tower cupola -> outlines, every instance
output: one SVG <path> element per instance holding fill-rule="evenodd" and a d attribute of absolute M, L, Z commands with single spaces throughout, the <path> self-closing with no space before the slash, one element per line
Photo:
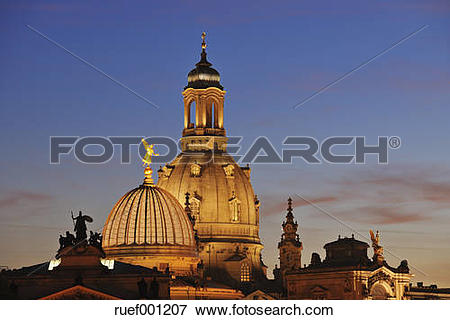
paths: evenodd
<path fill-rule="evenodd" d="M 218 71 L 211 67 L 213 65 L 207 60 L 206 45 L 205 38 L 207 33 L 203 32 L 202 35 L 202 47 L 201 58 L 199 62 L 197 63 L 195 68 L 191 70 L 188 74 L 188 84 L 185 89 L 189 88 L 198 89 L 206 89 L 210 87 L 215 87 L 223 91 L 223 87 L 220 83 L 220 75 Z"/>
<path fill-rule="evenodd" d="M 225 92 L 220 82 L 220 75 L 218 71 L 211 67 L 213 65 L 207 60 L 206 45 L 205 39 L 206 35 L 203 31 L 202 36 L 202 47 L 201 58 L 194 69 L 189 72 L 188 77 L 188 84 L 184 89 L 183 93 L 184 107 L 184 122 L 183 137 L 195 137 L 195 139 L 186 139 L 182 140 L 182 149 L 191 151 L 209 149 L 213 148 L 220 149 L 225 148 L 226 139 L 215 138 L 211 139 L 211 137 L 225 137 L 225 133 L 223 117 L 224 100 Z M 202 139 L 198 138 L 201 135 Z"/>

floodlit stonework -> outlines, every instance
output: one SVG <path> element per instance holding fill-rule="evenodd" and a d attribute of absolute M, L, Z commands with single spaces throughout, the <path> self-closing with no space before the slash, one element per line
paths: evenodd
<path fill-rule="evenodd" d="M 188 84 L 182 93 L 184 101 L 184 126 L 180 143 L 182 152 L 175 159 L 158 170 L 158 182 L 154 184 L 150 166 L 152 155 L 156 155 L 152 145 L 143 142 L 147 152 L 143 160 L 145 168 L 143 183 L 123 195 L 113 207 L 106 221 L 102 234 L 91 232 L 88 238 L 86 223 L 92 222 L 92 218 L 81 213 L 74 218 L 76 237 L 67 231 L 65 236 L 60 235 L 59 241 L 60 247 L 54 261 L 0 273 L 0 298 L 15 299 L 282 299 L 448 299 L 448 290 L 422 286 L 415 288 L 410 285 L 411 274 L 406 259 L 397 267 L 390 266 L 384 258 L 379 233 L 370 231 L 373 251 L 372 258 L 368 257 L 369 244 L 351 237 L 342 237 L 325 245 L 326 256 L 322 259 L 318 253 L 313 253 L 309 265 L 304 264 L 303 247 L 308 245 L 308 239 L 301 239 L 299 225 L 294 216 L 292 200 L 288 199 L 287 213 L 281 225 L 281 238 L 278 244 L 280 265 L 274 268 L 274 279 L 268 279 L 261 255 L 263 247 L 259 234 L 259 209 L 261 204 L 254 192 L 251 182 L 251 170 L 249 166 L 239 166 L 227 152 L 227 139 L 223 115 L 225 92 L 220 82 L 220 75 L 206 59 L 206 45 L 203 40 L 201 59 L 188 75 Z"/>
<path fill-rule="evenodd" d="M 197 250 L 197 246 L 191 223 L 180 203 L 170 193 L 163 189 L 145 182 L 140 186 L 126 193 L 116 204 L 109 215 L 103 231 L 103 248 L 109 258 L 128 263 L 140 265 L 150 268 L 155 267 L 162 272 L 168 267 L 178 275 L 188 275 L 196 273 L 199 260 Z"/>
<path fill-rule="evenodd" d="M 176 159 L 159 170 L 158 186 L 168 191 L 183 204 L 186 192 L 191 195 L 191 210 L 196 219 L 195 226 L 199 241 L 199 256 L 203 262 L 206 274 L 216 279 L 239 282 L 265 278 L 265 267 L 261 261 L 261 252 L 263 248 L 259 236 L 259 202 L 254 193 L 250 180 L 250 167 L 240 167 L 226 151 L 227 141 L 225 134 L 223 114 L 225 92 L 220 82 L 220 75 L 206 59 L 206 52 L 203 47 L 200 63 L 188 74 L 188 84 L 183 92 L 184 104 L 184 127 L 181 142 L 182 152 Z M 241 278 L 242 270 L 247 270 L 246 276 Z"/>
<path fill-rule="evenodd" d="M 289 246 L 286 246 L 286 227 L 293 222 L 291 203 L 289 198 L 287 220 L 282 224 L 285 232 L 279 246 L 280 252 L 281 268 L 275 270 L 275 276 L 282 278 L 285 297 L 289 299 L 327 299 L 350 300 L 360 299 L 373 300 L 387 299 L 396 300 L 408 299 L 406 293 L 412 276 L 409 270 L 407 261 L 403 260 L 398 267 L 392 267 L 384 259 L 382 246 L 380 245 L 379 232 L 376 237 L 371 230 L 372 244 L 375 253 L 371 259 L 366 255 L 369 245 L 352 237 L 340 237 L 335 241 L 325 244 L 326 255 L 323 261 L 318 253 L 312 253 L 310 264 L 301 267 L 300 260 L 301 244 L 297 238 L 296 246 L 289 242 Z M 297 230 L 295 222 L 295 228 L 290 227 L 289 230 Z M 290 256 L 296 257 L 291 261 Z"/>

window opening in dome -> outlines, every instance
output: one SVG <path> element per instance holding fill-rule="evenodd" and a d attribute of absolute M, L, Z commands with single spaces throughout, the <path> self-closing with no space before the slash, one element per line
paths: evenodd
<path fill-rule="evenodd" d="M 243 263 L 241 266 L 241 274 L 240 276 L 241 282 L 246 282 L 250 281 L 250 268 L 248 264 L 247 263 Z"/>

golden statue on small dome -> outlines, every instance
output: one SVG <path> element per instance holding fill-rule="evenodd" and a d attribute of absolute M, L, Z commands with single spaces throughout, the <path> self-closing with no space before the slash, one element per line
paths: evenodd
<path fill-rule="evenodd" d="M 142 138 L 142 142 L 146 150 L 146 154 L 142 160 L 143 162 L 143 166 L 145 167 L 144 174 L 145 175 L 144 184 L 149 185 L 153 185 L 154 182 L 152 176 L 152 168 L 151 170 L 150 165 L 152 162 L 152 156 L 159 156 L 159 154 L 155 153 L 154 148 L 153 150 L 154 145 L 148 145 L 150 144 L 143 139 Z"/>
<path fill-rule="evenodd" d="M 155 153 L 155 151 L 153 149 L 154 145 L 150 145 L 143 139 L 142 138 L 142 142 L 146 150 L 146 154 L 142 160 L 143 161 L 143 165 L 144 167 L 148 167 L 152 162 L 151 158 L 153 157 L 151 156 L 159 156 L 159 154 Z"/>

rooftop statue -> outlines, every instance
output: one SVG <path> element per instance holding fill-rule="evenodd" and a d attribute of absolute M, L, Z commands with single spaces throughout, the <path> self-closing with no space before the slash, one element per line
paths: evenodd
<path fill-rule="evenodd" d="M 102 247 L 102 236 L 100 233 L 96 232 L 94 232 L 90 231 L 89 243 L 90 245 L 101 249 Z"/>
<path fill-rule="evenodd" d="M 72 219 L 74 220 L 74 230 L 76 234 L 76 241 L 79 242 L 83 240 L 87 239 L 87 231 L 86 222 L 90 222 L 89 223 L 93 222 L 93 220 L 90 216 L 84 215 L 83 215 L 81 211 L 79 211 L 79 215 L 75 217 L 73 216 L 73 212 L 71 212 Z"/>
<path fill-rule="evenodd" d="M 159 156 L 159 154 L 155 153 L 154 148 L 153 150 L 154 145 L 150 145 L 143 139 L 142 138 L 142 142 L 146 150 L 146 154 L 142 160 L 143 161 L 143 165 L 145 168 L 144 173 L 145 177 L 144 184 L 151 185 L 153 185 L 154 182 L 152 176 L 152 168 L 151 170 L 150 165 L 152 162 L 152 156 Z"/>
<path fill-rule="evenodd" d="M 64 236 L 60 235 L 59 240 L 60 247 L 59 250 L 61 250 L 66 247 L 68 246 L 72 246 L 76 244 L 75 236 L 68 231 L 66 231 L 66 235 Z"/>
<path fill-rule="evenodd" d="M 369 230 L 372 242 L 372 246 L 374 251 L 374 257 L 382 257 L 383 255 L 383 248 L 380 244 L 380 238 L 379 231 L 376 232 L 376 236 L 372 230 Z"/>
<path fill-rule="evenodd" d="M 153 149 L 154 145 L 150 145 L 143 139 L 142 138 L 142 142 L 146 150 L 146 154 L 142 160 L 143 161 L 143 165 L 144 167 L 148 167 L 152 162 L 152 156 L 159 156 L 159 154 L 155 153 L 155 151 Z"/>

